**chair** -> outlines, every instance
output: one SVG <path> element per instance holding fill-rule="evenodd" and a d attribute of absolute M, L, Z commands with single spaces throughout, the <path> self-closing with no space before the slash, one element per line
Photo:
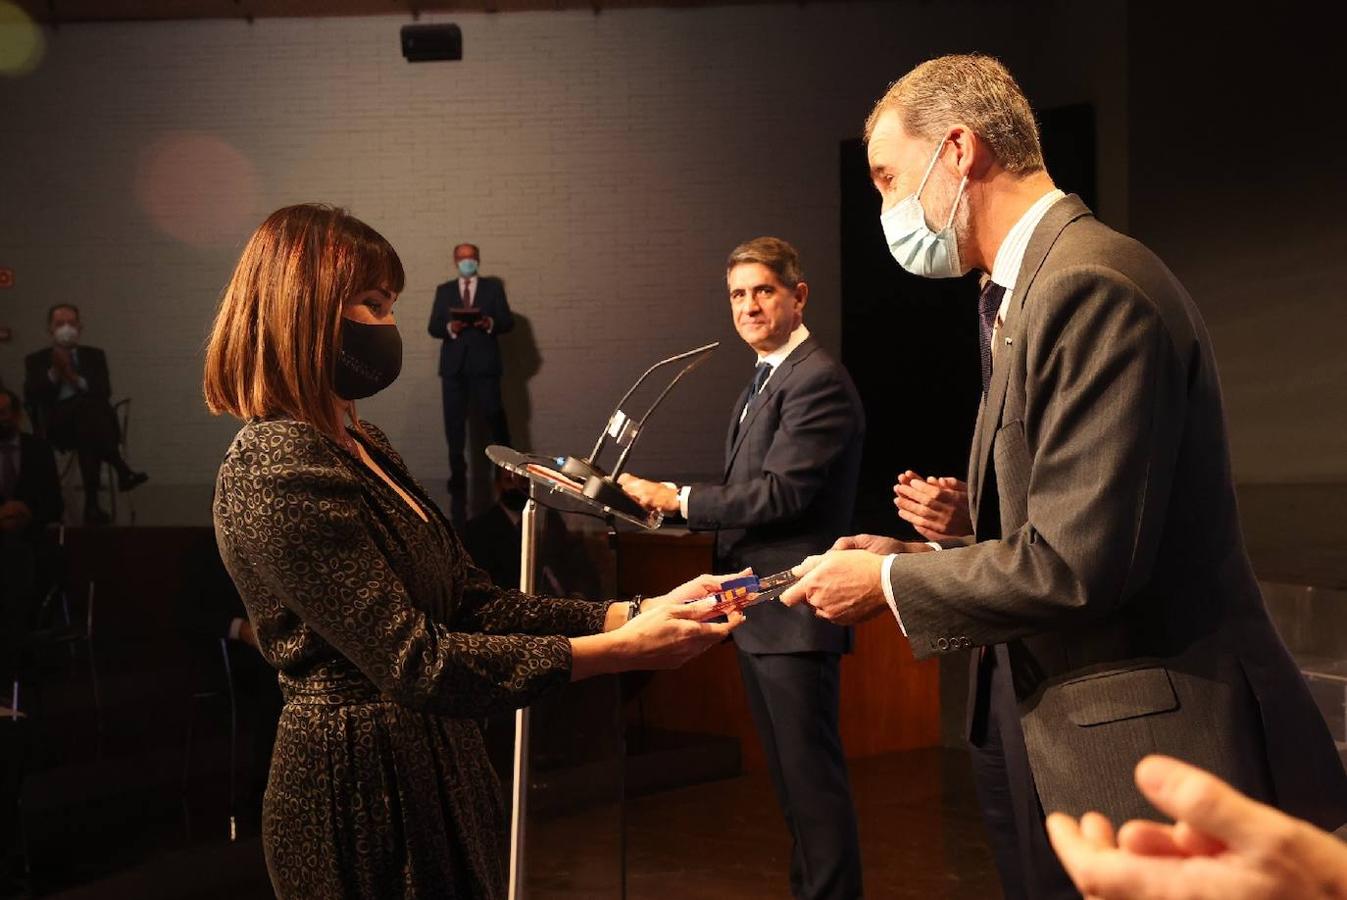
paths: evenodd
<path fill-rule="evenodd" d="M 120 492 L 117 485 L 117 473 L 109 462 L 100 464 L 99 492 L 106 490 L 108 497 L 108 511 L 113 522 L 117 522 L 118 506 Z M 126 459 L 129 443 L 129 426 L 131 398 L 124 398 L 111 405 L 118 422 L 119 435 L 118 444 L 122 457 Z M 70 485 L 70 474 L 77 471 L 78 452 L 67 449 L 57 449 L 58 470 L 61 486 L 72 491 L 82 489 L 82 483 L 78 489 Z M 126 496 L 130 524 L 135 524 L 136 512 L 133 500 L 129 492 Z M 35 433 L 45 434 L 45 428 L 38 429 L 35 425 Z"/>
<path fill-rule="evenodd" d="M 227 701 L 229 728 L 228 746 L 229 756 L 228 783 L 228 837 L 230 842 L 236 841 L 238 834 L 237 777 L 238 712 L 233 670 L 229 652 L 229 638 L 221 637 L 211 643 L 218 649 L 220 668 L 200 657 L 194 661 L 194 688 L 188 699 L 188 705 L 182 783 L 182 799 L 185 830 L 190 840 L 191 832 L 191 818 L 189 796 L 197 708 L 201 703 L 212 700 L 223 700 Z"/>

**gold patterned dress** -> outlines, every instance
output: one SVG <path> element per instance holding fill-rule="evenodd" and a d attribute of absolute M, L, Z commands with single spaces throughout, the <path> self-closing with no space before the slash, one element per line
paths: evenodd
<path fill-rule="evenodd" d="M 221 555 L 246 605 L 264 656 L 278 671 L 284 702 L 263 808 L 263 843 L 273 887 L 281 898 L 400 897 L 498 898 L 504 896 L 504 865 L 498 849 L 505 822 L 497 780 L 488 762 L 475 717 L 523 706 L 570 679 L 570 637 L 602 631 L 606 603 L 540 598 L 495 587 L 468 557 L 453 530 L 379 430 L 367 424 L 366 452 L 426 511 L 428 523 L 359 459 L 312 426 L 292 420 L 263 420 L 242 427 L 219 470 L 213 513 Z"/>

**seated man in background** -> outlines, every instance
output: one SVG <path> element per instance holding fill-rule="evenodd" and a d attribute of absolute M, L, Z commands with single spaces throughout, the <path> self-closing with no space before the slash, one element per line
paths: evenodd
<path fill-rule="evenodd" d="M 19 430 L 22 412 L 17 395 L 6 389 L 0 389 L 0 646 L 0 684 L 8 683 L 13 654 L 43 594 L 56 576 L 57 556 L 55 544 L 43 539 L 47 526 L 61 519 L 63 504 L 53 453 L 46 441 Z"/>
<path fill-rule="evenodd" d="M 754 376 L 731 410 L 722 481 L 678 488 L 623 475 L 622 486 L 646 507 L 683 515 L 693 530 L 716 530 L 716 571 L 734 572 L 750 566 L 757 575 L 770 575 L 829 545 L 851 527 L 865 421 L 861 402 L 847 371 L 812 338 L 802 319 L 809 292 L 795 248 L 779 238 L 761 237 L 736 247 L 727 261 L 727 288 L 734 327 L 758 358 Z M 856 822 L 838 722 L 841 654 L 851 649 L 851 631 L 814 617 L 810 609 L 788 609 L 773 599 L 747 611 L 747 621 L 734 633 L 747 699 L 794 846 L 790 875 L 791 894 L 798 898 L 854 898 L 862 895 L 861 864 Z"/>
<path fill-rule="evenodd" d="M 24 395 L 35 429 L 59 449 L 77 451 L 85 497 L 85 524 L 106 524 L 111 518 L 97 505 L 101 463 L 109 463 L 117 473 L 119 491 L 128 491 L 146 482 L 148 475 L 132 470 L 122 458 L 119 445 L 120 429 L 115 412 L 109 402 L 111 393 L 108 365 L 103 350 L 79 345 L 81 330 L 80 314 L 77 306 L 62 303 L 49 309 L 48 329 L 53 345 L 26 356 Z"/>
<path fill-rule="evenodd" d="M 22 408 L 17 395 L 7 389 L 0 389 L 0 533 L 21 537 L 31 541 L 38 538 L 47 525 L 59 521 L 63 512 L 63 501 L 52 447 L 40 437 L 20 431 Z"/>
<path fill-rule="evenodd" d="M 1141 759 L 1135 770 L 1136 785 L 1156 809 L 1175 820 L 1172 825 L 1146 820 L 1132 820 L 1115 833 L 1112 824 L 1097 812 L 1086 813 L 1079 822 L 1061 812 L 1050 815 L 1046 823 L 1052 845 L 1077 888 L 1092 900 L 1263 900 L 1268 897 L 1319 900 L 1347 897 L 1347 845 L 1333 835 L 1251 799 L 1209 773 L 1169 757 L 1155 755 Z"/>

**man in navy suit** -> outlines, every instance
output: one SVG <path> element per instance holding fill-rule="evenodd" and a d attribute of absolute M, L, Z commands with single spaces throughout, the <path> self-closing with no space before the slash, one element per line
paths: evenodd
<path fill-rule="evenodd" d="M 794 247 L 778 238 L 761 237 L 733 250 L 726 265 L 730 305 L 736 331 L 758 356 L 753 379 L 734 404 L 728 429 L 724 475 L 719 482 L 675 487 L 624 475 L 622 486 L 648 508 L 683 514 L 692 530 L 716 530 L 717 571 L 737 571 L 749 566 L 759 576 L 778 572 L 827 547 L 850 529 L 865 425 L 861 402 L 847 371 L 820 347 L 802 321 L 809 292 Z M 856 822 L 838 723 L 841 654 L 850 650 L 851 631 L 814 617 L 808 609 L 789 609 L 773 600 L 747 610 L 747 620 L 734 634 L 747 698 L 794 846 L 790 875 L 791 894 L 798 898 L 857 898 L 863 894 Z"/>
<path fill-rule="evenodd" d="M 461 510 L 466 483 L 466 416 L 470 400 L 475 403 L 488 424 L 492 443 L 510 445 L 510 435 L 501 397 L 500 383 L 503 370 L 497 338 L 513 329 L 514 323 L 502 282 L 496 278 L 479 276 L 480 252 L 476 244 L 464 243 L 454 247 L 454 259 L 458 277 L 437 286 L 428 327 L 431 336 L 442 340 L 439 369 L 441 379 L 444 426 L 449 450 L 450 475 L 448 489 L 455 500 L 454 507 Z"/>

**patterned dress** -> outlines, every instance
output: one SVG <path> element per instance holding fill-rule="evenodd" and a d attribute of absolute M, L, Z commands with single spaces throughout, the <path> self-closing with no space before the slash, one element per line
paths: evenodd
<path fill-rule="evenodd" d="M 569 681 L 571 658 L 567 637 L 602 631 L 607 604 L 535 597 L 495 587 L 468 557 L 453 530 L 379 430 L 367 425 L 366 451 L 427 513 L 426 523 L 368 467 L 313 426 L 291 420 L 249 422 L 236 436 L 219 471 L 213 516 L 222 557 L 246 606 L 264 656 L 276 668 L 285 698 L 263 807 L 263 842 L 272 884 L 280 898 L 399 897 L 497 898 L 504 896 L 504 864 L 498 849 L 505 824 L 498 783 L 490 767 L 474 717 L 518 707 Z"/>

